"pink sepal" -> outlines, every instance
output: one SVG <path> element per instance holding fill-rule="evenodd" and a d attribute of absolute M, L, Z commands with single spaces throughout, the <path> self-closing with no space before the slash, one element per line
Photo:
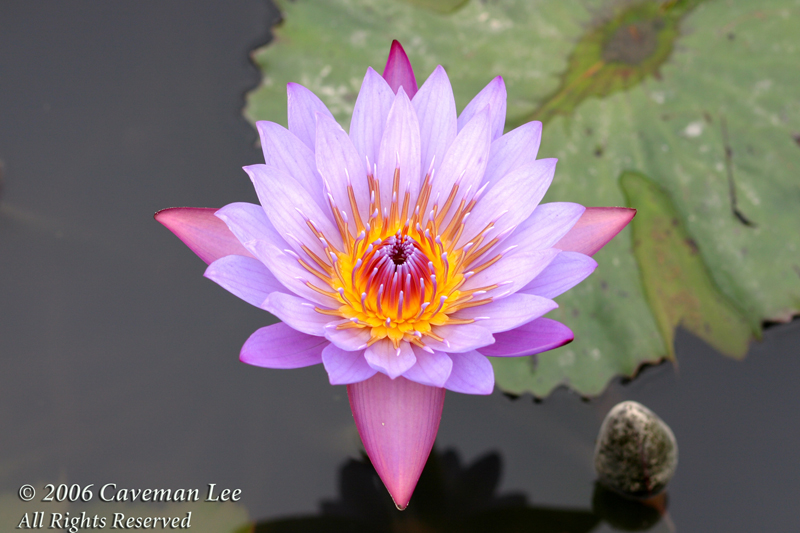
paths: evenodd
<path fill-rule="evenodd" d="M 587 207 L 580 219 L 564 237 L 552 247 L 565 251 L 570 251 L 582 253 L 586 255 L 592 255 L 598 251 L 623 229 L 632 219 L 636 213 L 636 209 L 617 207 Z"/>
<path fill-rule="evenodd" d="M 155 213 L 154 218 L 172 232 L 180 239 L 208 265 L 220 258 L 230 255 L 239 255 L 249 257 L 254 257 L 242 245 L 229 229 L 225 223 L 214 215 L 218 208 L 205 208 L 178 207 L 164 209 Z"/>
<path fill-rule="evenodd" d="M 357 427 L 368 456 L 392 497 L 395 504 L 401 510 L 406 508 L 432 448 L 439 427 L 446 389 L 422 385 L 399 376 L 393 380 L 379 372 L 370 379 L 347 386 L 351 407 Z"/>
<path fill-rule="evenodd" d="M 413 99 L 418 89 L 414 73 L 410 62 L 401 44 L 395 39 L 392 44 L 385 68 L 384 67 L 383 77 L 389 85 L 394 93 L 397 93 L 401 85 L 409 99 Z"/>

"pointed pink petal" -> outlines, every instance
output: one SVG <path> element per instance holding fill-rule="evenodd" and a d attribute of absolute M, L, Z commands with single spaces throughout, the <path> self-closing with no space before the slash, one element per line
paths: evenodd
<path fill-rule="evenodd" d="M 227 255 L 239 255 L 249 257 L 254 257 L 241 244 L 224 222 L 215 216 L 216 208 L 198 208 L 184 207 L 164 209 L 155 213 L 154 218 L 177 236 L 181 240 L 207 264 Z"/>
<path fill-rule="evenodd" d="M 496 343 L 478 350 L 485 356 L 506 357 L 532 355 L 559 347 L 571 342 L 574 338 L 572 331 L 566 326 L 554 320 L 546 318 L 539 318 L 512 330 L 495 334 Z"/>
<path fill-rule="evenodd" d="M 240 360 L 245 363 L 261 367 L 283 369 L 299 368 L 319 364 L 322 360 L 322 351 L 329 343 L 324 338 L 307 335 L 295 330 L 283 323 L 279 323 L 261 328 L 252 334 L 245 343 L 240 354 Z"/>
<path fill-rule="evenodd" d="M 401 44 L 395 39 L 392 43 L 390 51 L 383 74 L 384 78 L 395 93 L 397 92 L 400 87 L 403 87 L 409 99 L 413 98 L 417 91 L 417 85 L 414 73 L 409 60 Z"/>
<path fill-rule="evenodd" d="M 636 209 L 619 207 L 587 207 L 585 212 L 572 228 L 554 247 L 566 251 L 579 252 L 588 255 L 592 255 L 598 251 L 623 229 L 632 219 L 636 213 Z"/>
<path fill-rule="evenodd" d="M 445 389 L 422 385 L 401 377 L 392 380 L 382 373 L 378 373 L 370 379 L 348 386 L 348 396 L 357 427 L 369 458 L 399 509 L 403 509 L 407 506 L 433 445 L 439 427 L 445 394 Z"/>

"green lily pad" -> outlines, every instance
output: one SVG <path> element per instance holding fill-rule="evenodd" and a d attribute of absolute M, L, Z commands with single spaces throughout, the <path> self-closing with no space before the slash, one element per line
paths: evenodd
<path fill-rule="evenodd" d="M 632 227 L 634 253 L 639 265 L 647 300 L 665 340 L 670 358 L 674 358 L 672 344 L 675 328 L 682 325 L 723 353 L 739 359 L 746 354 L 750 340 L 759 333 L 757 324 L 748 323 L 743 313 L 717 289 L 693 239 L 689 237 L 669 198 L 662 189 L 641 174 L 626 171 L 621 177 L 620 182 L 630 205 L 639 206 L 639 215 Z"/>
<path fill-rule="evenodd" d="M 561 307 L 549 315 L 574 329 L 576 340 L 568 346 L 530 358 L 494 359 L 497 385 L 509 392 L 545 396 L 557 386 L 566 384 L 586 396 L 600 393 L 615 375 L 633 376 L 641 364 L 672 356 L 674 327 L 682 325 L 728 356 L 741 357 L 763 321 L 786 321 L 800 310 L 800 108 L 800 46 L 795 38 L 800 6 L 787 0 L 625 2 L 607 1 L 471 1 L 448 13 L 418 4 L 459 4 L 455 2 L 412 2 L 404 0 L 299 0 L 279 3 L 285 20 L 275 31 L 275 41 L 253 55 L 264 73 L 264 84 L 248 96 L 247 117 L 286 123 L 285 83 L 295 80 L 317 93 L 343 125 L 348 123 L 366 65 L 382 69 L 391 38 L 401 40 L 421 81 L 440 63 L 448 70 L 459 110 L 494 76 L 503 75 L 508 87 L 508 127 L 538 118 L 545 123 L 541 157 L 559 157 L 558 171 L 545 201 L 576 201 L 590 206 L 629 205 L 640 210 L 635 222 L 595 256 L 600 266 L 592 277 L 557 299 Z"/>

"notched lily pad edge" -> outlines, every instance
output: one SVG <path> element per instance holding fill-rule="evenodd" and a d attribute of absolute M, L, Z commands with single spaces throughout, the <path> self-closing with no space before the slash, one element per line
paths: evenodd
<path fill-rule="evenodd" d="M 662 324 L 653 309 L 659 302 L 653 300 L 652 291 L 648 291 L 643 276 L 643 265 L 634 250 L 635 233 L 631 232 L 630 252 L 636 259 L 636 264 L 648 306 L 659 324 L 659 334 L 664 344 L 665 353 L 652 358 L 640 360 L 631 373 L 620 372 L 604 386 L 602 390 L 596 394 L 584 394 L 572 386 L 569 378 L 563 379 L 544 394 L 538 395 L 534 390 L 497 387 L 510 399 L 515 400 L 530 393 L 534 402 L 539 403 L 556 390 L 562 388 L 579 395 L 584 402 L 600 396 L 615 382 L 626 384 L 637 378 L 646 369 L 660 366 L 669 362 L 677 367 L 679 363 L 674 353 L 674 341 L 676 330 L 680 328 L 700 340 L 719 353 L 740 360 L 746 357 L 754 343 L 762 340 L 765 329 L 800 319 L 800 305 L 788 315 L 763 318 L 759 321 L 754 322 L 731 300 L 725 296 L 713 280 L 707 267 L 700 256 L 702 274 L 707 277 L 708 287 L 714 291 L 714 296 L 718 297 L 735 312 L 748 329 L 744 345 L 741 351 L 727 353 L 692 329 L 698 325 L 686 323 L 682 319 L 674 325 Z M 623 182 L 631 179 L 640 180 L 660 197 L 659 200 L 666 203 L 674 224 L 680 226 L 680 230 L 686 233 L 687 247 L 692 247 L 693 240 L 683 226 L 683 222 L 672 207 L 668 193 L 642 173 L 634 170 L 626 170 L 621 173 L 618 179 L 618 183 L 626 198 L 626 205 L 641 211 L 642 205 L 634 205 L 630 188 L 624 186 Z M 537 354 L 528 357 L 535 374 L 538 358 Z M 631 226 L 641 226 L 643 218 L 636 218 L 632 221 Z M 695 254 L 700 253 L 695 249 Z"/>

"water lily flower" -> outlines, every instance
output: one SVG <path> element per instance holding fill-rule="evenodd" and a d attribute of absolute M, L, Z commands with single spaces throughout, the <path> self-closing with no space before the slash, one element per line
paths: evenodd
<path fill-rule="evenodd" d="M 536 159 L 542 124 L 533 121 L 503 135 L 507 95 L 502 77 L 494 78 L 458 115 L 449 78 L 440 65 L 419 88 L 406 53 L 395 40 L 382 76 L 369 67 L 354 107 L 349 134 L 340 127 L 322 101 L 309 90 L 292 82 L 288 86 L 288 130 L 274 122 L 257 122 L 266 163 L 244 167 L 254 185 L 261 205 L 234 203 L 220 209 L 176 208 L 160 211 L 155 217 L 209 264 L 204 275 L 242 299 L 275 315 L 282 322 L 259 329 L 245 342 L 239 358 L 249 364 L 272 368 L 296 368 L 322 363 L 332 385 L 347 384 L 352 412 L 367 453 L 399 509 L 405 508 L 432 447 L 440 420 L 446 390 L 470 394 L 490 394 L 495 384 L 489 358 L 535 354 L 571 342 L 574 336 L 567 326 L 542 316 L 558 306 L 552 299 L 586 278 L 597 266 L 591 256 L 631 221 L 635 211 L 624 208 L 587 208 L 574 203 L 540 203 L 554 176 L 556 159 Z"/>

